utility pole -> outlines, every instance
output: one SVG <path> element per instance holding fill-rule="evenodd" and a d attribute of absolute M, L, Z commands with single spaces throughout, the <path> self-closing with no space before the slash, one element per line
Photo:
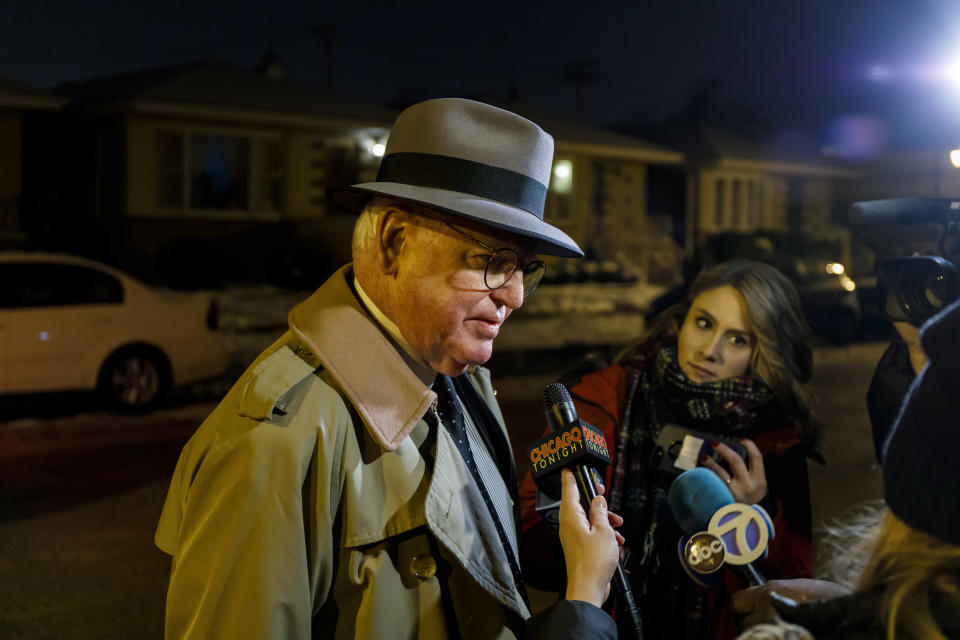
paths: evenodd
<path fill-rule="evenodd" d="M 336 45 L 335 41 L 337 30 L 335 25 L 331 23 L 319 23 L 309 27 L 309 32 L 316 37 L 322 40 L 324 44 L 325 70 L 325 81 L 327 93 L 331 95 L 335 94 L 335 72 L 336 66 L 335 61 Z"/>
<path fill-rule="evenodd" d="M 569 82 L 575 85 L 576 103 L 576 115 L 579 120 L 585 119 L 585 93 L 586 85 L 595 83 L 598 77 L 598 75 L 595 69 L 597 61 L 594 59 L 581 59 L 565 63 L 564 71 L 561 77 L 564 81 Z"/>

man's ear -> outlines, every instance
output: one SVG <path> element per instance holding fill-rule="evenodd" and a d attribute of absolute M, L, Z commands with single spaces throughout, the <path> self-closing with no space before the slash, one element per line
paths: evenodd
<path fill-rule="evenodd" d="M 395 275 L 399 269 L 399 260 L 404 250 L 407 237 L 410 218 L 409 212 L 396 207 L 387 207 L 378 220 L 376 234 L 376 238 L 378 265 L 382 273 L 386 275 Z"/>

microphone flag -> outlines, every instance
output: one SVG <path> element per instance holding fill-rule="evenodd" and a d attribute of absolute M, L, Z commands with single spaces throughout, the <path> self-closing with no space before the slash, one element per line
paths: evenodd
<path fill-rule="evenodd" d="M 739 566 L 748 564 L 765 556 L 768 543 L 772 536 L 772 523 L 768 514 L 761 506 L 734 503 L 721 508 L 712 516 L 707 531 L 714 536 L 722 540 L 725 551 L 724 561 Z"/>
<path fill-rule="evenodd" d="M 588 466 L 604 466 L 610 464 L 610 455 L 605 438 L 602 432 L 588 423 L 577 420 L 562 429 L 551 433 L 527 446 L 527 457 L 533 479 L 538 480 L 543 477 L 558 473 L 562 468 L 577 464 Z"/>

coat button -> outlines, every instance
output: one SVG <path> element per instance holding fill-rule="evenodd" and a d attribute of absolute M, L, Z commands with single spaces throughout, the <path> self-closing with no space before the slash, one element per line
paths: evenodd
<path fill-rule="evenodd" d="M 410 568 L 411 573 L 417 577 L 423 579 L 428 579 L 433 577 L 436 573 L 437 565 L 435 559 L 429 555 L 420 555 L 412 557 Z"/>

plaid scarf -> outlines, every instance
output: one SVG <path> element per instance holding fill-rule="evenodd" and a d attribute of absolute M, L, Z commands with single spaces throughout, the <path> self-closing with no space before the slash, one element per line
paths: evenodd
<path fill-rule="evenodd" d="M 750 375 L 704 383 L 693 382 L 679 367 L 675 340 L 648 344 L 634 352 L 623 364 L 628 378 L 628 403 L 618 435 L 610 497 L 611 509 L 622 509 L 622 494 L 627 478 L 645 474 L 652 448 L 664 424 L 673 423 L 717 436 L 750 437 L 772 428 L 781 428 L 786 420 L 771 390 L 759 379 Z M 780 420 L 757 420 L 762 416 L 771 418 L 780 413 Z"/>
<path fill-rule="evenodd" d="M 738 438 L 753 437 L 762 432 L 785 427 L 788 419 L 772 392 L 762 381 L 751 375 L 700 384 L 687 377 L 678 364 L 676 340 L 646 343 L 622 363 L 627 372 L 627 405 L 617 438 L 612 482 L 609 491 L 611 510 L 622 514 L 626 522 L 621 530 L 627 541 L 628 554 L 626 564 L 638 600 L 649 603 L 644 608 L 655 628 L 684 619 L 684 630 L 675 637 L 697 637 L 707 622 L 695 612 L 702 607 L 702 594 L 698 595 L 676 560 L 676 546 L 680 533 L 673 521 L 666 497 L 671 478 L 650 470 L 650 456 L 663 425 L 673 423 L 713 435 Z"/>

